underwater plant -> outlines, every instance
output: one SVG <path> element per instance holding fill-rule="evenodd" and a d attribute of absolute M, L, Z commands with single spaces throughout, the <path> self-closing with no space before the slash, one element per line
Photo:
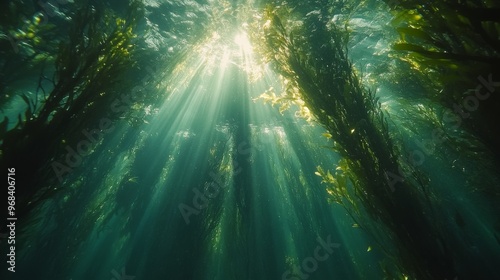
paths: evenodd
<path fill-rule="evenodd" d="M 2 22 L 0 25 L 0 106 L 2 110 L 7 107 L 12 100 L 19 95 L 19 88 L 25 88 L 27 84 L 34 81 L 33 76 L 39 76 L 43 84 L 44 78 L 41 72 L 47 73 L 47 65 L 53 64 L 56 55 L 59 42 L 63 39 L 59 34 L 65 34 L 67 31 L 65 23 L 57 26 L 52 22 L 48 21 L 47 15 L 37 10 L 35 4 L 31 3 L 28 4 L 23 1 L 15 1 L 17 2 L 5 3 L 4 9 L 2 9 Z"/>
<path fill-rule="evenodd" d="M 462 167 L 461 171 L 467 176 L 466 189 L 472 195 L 478 195 L 490 201 L 490 208 L 495 212 L 499 212 L 500 191 L 498 187 L 500 154 L 500 140 L 497 122 L 500 103 L 498 94 L 500 71 L 498 67 L 500 60 L 500 21 L 497 15 L 500 10 L 498 3 L 490 1 L 458 1 L 454 0 L 438 1 L 385 1 L 392 11 L 393 17 L 391 24 L 400 37 L 392 46 L 391 56 L 399 60 L 393 70 L 393 81 L 407 81 L 409 77 L 422 87 L 418 90 L 413 90 L 411 95 L 406 90 L 399 92 L 400 120 L 411 137 L 428 143 L 434 157 L 438 158 L 445 164 L 455 168 L 456 156 L 451 159 L 449 151 L 454 151 L 476 165 L 476 169 Z M 423 127 L 441 137 L 432 136 L 432 141 L 422 138 Z M 498 219 L 488 226 L 492 232 L 499 233 L 492 225 L 499 223 Z M 427 125 L 415 125 L 416 121 L 427 122 Z M 483 176 L 484 171 L 488 172 L 494 176 Z M 433 149 L 441 149 L 436 153 Z"/>
<path fill-rule="evenodd" d="M 409 73 L 418 77 L 422 84 L 426 85 L 426 90 L 420 92 L 419 98 L 423 97 L 438 103 L 448 109 L 458 113 L 457 107 L 467 107 L 472 108 L 463 119 L 464 128 L 477 137 L 487 146 L 489 153 L 493 152 L 497 162 L 500 157 L 498 130 L 494 120 L 498 118 L 497 109 L 500 104 L 500 99 L 497 94 L 493 94 L 498 86 L 500 55 L 500 21 L 497 15 L 500 10 L 499 4 L 491 1 L 461 1 L 455 0 L 437 1 L 424 1 L 404 0 L 400 1 L 385 1 L 391 9 L 394 16 L 391 24 L 396 29 L 400 36 L 399 40 L 393 44 L 393 56 L 407 63 L 399 66 L 401 70 L 394 70 L 398 73 Z M 476 95 L 484 96 L 488 101 L 481 101 L 476 105 L 467 98 L 470 92 L 479 89 Z M 450 145 L 460 145 L 455 142 Z M 467 150 L 465 145 L 462 150 Z"/>
<path fill-rule="evenodd" d="M 399 251 L 391 256 L 392 260 L 399 260 L 396 264 L 401 274 L 420 279 L 450 278 L 455 275 L 451 257 L 447 252 L 446 243 L 437 225 L 432 222 L 432 215 L 424 216 L 424 212 L 432 213 L 432 209 L 428 209 L 429 197 L 424 178 L 420 172 L 402 160 L 397 154 L 404 148 L 397 146 L 389 132 L 387 122 L 377 99 L 370 90 L 363 88 L 347 56 L 347 32 L 327 20 L 320 10 L 300 16 L 301 20 L 293 20 L 290 11 L 268 7 L 263 22 L 260 38 L 267 43 L 262 51 L 265 58 L 270 61 L 282 78 L 284 91 L 276 102 L 291 102 L 300 106 L 306 106 L 317 121 L 328 130 L 325 136 L 333 141 L 333 150 L 343 156 L 334 175 L 319 168 L 317 174 L 321 176 L 333 201 L 345 206 L 355 219 L 362 219 L 361 211 L 366 211 L 372 218 L 375 223 L 381 223 L 397 245 Z M 397 170 L 404 170 L 409 177 L 400 182 L 389 174 Z M 365 220 L 364 226 L 371 227 Z M 265 98 L 272 96 L 268 93 Z M 369 229 L 375 229 L 376 225 Z"/>
<path fill-rule="evenodd" d="M 0 167 L 14 166 L 19 172 L 19 177 L 23 179 L 23 187 L 16 192 L 17 206 L 17 217 L 24 217 L 37 203 L 50 197 L 60 189 L 54 183 L 55 176 L 50 167 L 50 162 L 64 151 L 65 145 L 73 145 L 81 137 L 78 132 L 93 125 L 109 111 L 102 109 L 110 106 L 111 102 L 123 92 L 127 92 L 132 86 L 126 82 L 127 73 L 133 70 L 136 63 L 133 57 L 135 36 L 134 29 L 140 18 L 142 9 L 140 1 L 131 1 L 126 18 L 120 18 L 104 7 L 84 2 L 72 16 L 72 22 L 67 39 L 60 42 L 57 57 L 54 62 L 55 69 L 50 92 L 46 93 L 42 86 L 37 89 L 43 93 L 43 100 L 35 100 L 23 97 L 28 109 L 18 116 L 17 124 L 11 130 L 2 125 L 0 153 Z M 1 123 L 10 122 L 5 116 Z M 119 115 L 108 115 L 111 120 Z"/>

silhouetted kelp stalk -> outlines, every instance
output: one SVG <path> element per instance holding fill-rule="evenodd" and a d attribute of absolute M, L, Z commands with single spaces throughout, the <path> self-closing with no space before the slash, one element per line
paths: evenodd
<path fill-rule="evenodd" d="M 224 189 L 228 187 L 227 185 L 229 178 L 237 176 L 242 172 L 242 161 L 248 161 L 252 153 L 265 143 L 261 141 L 255 143 L 243 140 L 242 142 L 235 144 L 234 148 L 231 152 L 228 165 L 231 166 L 230 171 L 221 164 L 215 166 L 216 171 L 214 170 L 210 171 L 207 177 L 209 177 L 211 181 L 206 182 L 201 190 L 196 187 L 191 188 L 194 195 L 192 197 L 191 203 L 179 203 L 178 206 L 179 211 L 188 226 L 191 222 L 190 216 L 194 215 L 196 216 L 200 214 L 202 210 L 207 209 L 210 203 L 218 197 Z M 228 141 L 232 141 L 231 137 Z"/>
<path fill-rule="evenodd" d="M 60 160 L 53 160 L 51 166 L 53 171 L 60 183 L 62 183 L 65 175 L 66 176 L 81 165 L 85 156 L 89 155 L 107 134 L 112 132 L 116 126 L 115 122 L 119 118 L 125 118 L 127 113 L 131 111 L 134 104 L 142 99 L 143 90 L 142 86 L 136 86 L 129 92 L 123 92 L 116 97 L 109 105 L 108 112 L 114 116 L 112 119 L 107 116 L 100 118 L 96 123 L 96 127 L 84 129 L 81 130 L 81 140 L 75 143 L 73 147 L 69 145 L 65 145 L 65 150 L 66 152 Z M 149 67 L 145 67 L 149 75 L 145 76 L 140 82 L 139 84 L 146 84 L 153 80 L 154 75 L 158 73 L 158 72 Z"/>
<path fill-rule="evenodd" d="M 265 14 L 261 33 L 253 36 L 266 43 L 261 50 L 264 56 L 273 63 L 277 72 L 282 76 L 284 92 L 281 96 L 285 102 L 303 103 L 320 123 L 328 130 L 327 136 L 334 141 L 332 149 L 342 156 L 334 176 L 318 167 L 318 173 L 327 185 L 327 191 L 334 201 L 344 206 L 354 218 L 362 219 L 362 208 L 368 212 L 376 223 L 381 222 L 386 228 L 397 249 L 396 255 L 390 256 L 403 274 L 420 279 L 433 279 L 450 277 L 455 274 L 451 259 L 447 252 L 446 245 L 437 225 L 431 221 L 431 212 L 425 207 L 429 202 L 423 177 L 419 172 L 403 162 L 397 154 L 402 148 L 395 145 L 389 133 L 387 123 L 377 99 L 369 90 L 363 88 L 347 56 L 347 41 L 346 32 L 321 17 L 321 13 L 309 13 L 300 22 L 287 18 L 285 26 L 281 19 L 290 15 L 278 9 L 268 8 Z M 386 170 L 397 170 L 401 168 L 413 176 L 396 187 L 388 185 Z M 374 229 L 375 227 L 364 223 L 367 228 Z"/>
<path fill-rule="evenodd" d="M 115 16 L 108 10 L 84 2 L 74 15 L 68 39 L 60 43 L 59 53 L 55 62 L 55 76 L 53 80 L 53 89 L 43 102 L 36 108 L 30 103 L 23 117 L 19 116 L 17 125 L 9 131 L 5 131 L 0 148 L 1 154 L 1 167 L 16 167 L 25 183 L 16 195 L 19 216 L 25 215 L 39 202 L 52 196 L 59 189 L 50 183 L 54 178 L 49 171 L 51 159 L 62 149 L 61 144 L 72 144 L 79 138 L 78 133 L 90 123 L 96 123 L 105 107 L 109 105 L 120 92 L 127 90 L 127 83 L 123 82 L 126 73 L 132 69 L 136 63 L 132 57 L 134 34 L 133 29 L 142 13 L 140 1 L 131 1 L 127 16 L 124 20 Z"/>

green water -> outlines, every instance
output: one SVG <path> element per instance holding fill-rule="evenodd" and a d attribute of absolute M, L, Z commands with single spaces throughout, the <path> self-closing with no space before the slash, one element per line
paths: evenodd
<path fill-rule="evenodd" d="M 51 5 L 24 1 L 3 3 L 0 58 L 1 66 L 0 132 L 2 168 L 14 168 L 16 181 L 15 236 L 15 268 L 8 262 L 13 229 L 2 226 L 2 279 L 412 279 L 495 279 L 499 277 L 500 247 L 498 144 L 495 134 L 499 60 L 498 39 L 490 36 L 499 32 L 498 20 L 488 17 L 499 9 L 494 3 L 479 2 L 432 4 L 413 1 L 289 1 L 146 1 L 131 2 L 51 1 Z M 482 25 L 481 29 L 472 20 L 452 22 L 465 5 Z M 447 21 L 425 14 L 432 10 Z M 463 26 L 463 34 L 457 34 L 454 25 Z M 474 42 L 485 46 L 474 50 Z"/>

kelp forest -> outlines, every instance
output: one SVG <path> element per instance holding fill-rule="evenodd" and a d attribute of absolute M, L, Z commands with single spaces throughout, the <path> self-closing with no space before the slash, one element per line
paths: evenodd
<path fill-rule="evenodd" d="M 500 274 L 500 135 L 498 123 L 500 106 L 500 4 L 494 1 L 340 0 L 130 0 L 124 1 L 64 0 L 18 1 L 0 2 L 0 167 L 2 179 L 2 220 L 0 224 L 1 279 L 138 279 L 290 279 L 418 279 L 427 280 L 498 279 Z"/>

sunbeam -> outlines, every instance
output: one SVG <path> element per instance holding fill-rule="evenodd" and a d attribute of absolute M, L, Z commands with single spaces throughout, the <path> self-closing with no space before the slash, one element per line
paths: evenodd
<path fill-rule="evenodd" d="M 197 0 L 59 1 L 52 3 L 20 0 L 0 5 L 0 164 L 7 178 L 6 223 L 0 227 L 0 249 L 7 253 L 0 279 L 106 279 L 117 280 L 148 279 L 210 280 L 257 279 L 494 279 L 499 274 L 500 244 L 498 149 L 495 133 L 498 98 L 493 94 L 498 84 L 497 7 L 487 1 L 432 2 L 406 1 L 404 6 L 392 1 L 313 1 Z"/>

